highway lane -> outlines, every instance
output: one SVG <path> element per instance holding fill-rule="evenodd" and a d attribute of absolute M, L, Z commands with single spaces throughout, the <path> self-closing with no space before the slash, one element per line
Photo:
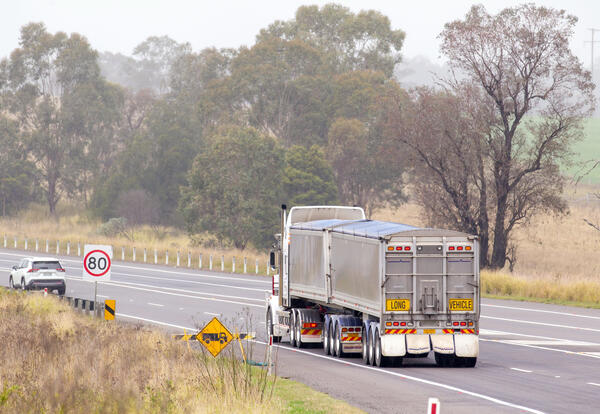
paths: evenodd
<path fill-rule="evenodd" d="M 436 368 L 432 357 L 424 359 L 406 359 L 403 368 L 376 369 L 365 367 L 357 358 L 334 359 L 324 357 L 321 349 L 294 350 L 285 343 L 277 350 L 278 374 L 302 381 L 315 388 L 347 401 L 370 412 L 406 412 L 421 411 L 429 395 L 441 398 L 445 412 L 513 412 L 517 411 L 568 412 L 587 412 L 600 403 L 600 311 L 524 302 L 483 300 L 481 331 L 481 354 L 476 369 L 452 368 Z M 264 339 L 264 294 L 270 287 L 270 279 L 254 276 L 241 276 L 168 267 L 114 262 L 112 282 L 98 285 L 99 295 L 116 299 L 118 317 L 126 319 L 158 322 L 174 331 L 197 329 L 214 316 L 221 315 L 227 325 L 243 329 L 249 324 Z M 90 299 L 94 292 L 91 284 L 81 280 L 81 259 L 70 257 L 63 260 L 69 277 L 67 291 Z M 5 271 L 27 253 L 20 251 L 0 250 L 0 270 Z M 9 281 L 5 276 L 0 281 L 5 286 Z"/>

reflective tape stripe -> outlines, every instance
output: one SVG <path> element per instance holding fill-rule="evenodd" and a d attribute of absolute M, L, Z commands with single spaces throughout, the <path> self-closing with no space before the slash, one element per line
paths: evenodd
<path fill-rule="evenodd" d="M 301 334 L 304 335 L 321 335 L 321 329 L 302 329 Z"/>
<path fill-rule="evenodd" d="M 452 329 L 443 329 L 443 333 L 446 334 L 453 334 L 454 330 Z"/>
<path fill-rule="evenodd" d="M 473 329 L 461 329 L 461 333 L 464 334 L 474 334 L 475 332 L 475 330 Z"/>
<path fill-rule="evenodd" d="M 416 334 L 417 330 L 415 329 L 386 329 L 385 332 L 387 334 Z"/>

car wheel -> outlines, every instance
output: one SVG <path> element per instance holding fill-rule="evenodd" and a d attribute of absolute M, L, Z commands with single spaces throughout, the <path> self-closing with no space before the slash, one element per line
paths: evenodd
<path fill-rule="evenodd" d="M 25 283 L 25 279 L 23 277 L 21 280 L 21 288 L 23 291 L 27 290 Z"/>
<path fill-rule="evenodd" d="M 15 288 L 12 276 L 10 276 L 9 279 L 9 289 L 15 289 Z"/>
<path fill-rule="evenodd" d="M 66 287 L 64 288 L 59 288 L 57 291 L 58 295 L 63 296 L 65 294 L 66 288 Z"/>

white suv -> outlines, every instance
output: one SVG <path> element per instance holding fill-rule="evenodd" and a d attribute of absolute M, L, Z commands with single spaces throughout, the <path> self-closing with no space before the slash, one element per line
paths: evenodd
<path fill-rule="evenodd" d="M 56 289 L 59 295 L 64 295 L 66 289 L 65 270 L 57 259 L 44 257 L 30 257 L 22 260 L 18 266 L 13 266 L 9 278 L 9 287 L 14 288 L 19 287 L 23 290 L 48 288 L 49 292 Z"/>

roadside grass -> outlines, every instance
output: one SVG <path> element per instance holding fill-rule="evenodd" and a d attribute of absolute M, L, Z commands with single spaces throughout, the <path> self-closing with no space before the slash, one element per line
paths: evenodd
<path fill-rule="evenodd" d="M 139 325 L 109 323 L 76 313 L 57 298 L 0 289 L 0 344 L 2 348 L 2 363 L 0 367 L 0 413 L 140 413 L 285 413 L 316 412 L 308 408 L 304 411 L 295 411 L 297 407 L 315 407 L 322 412 L 333 413 L 360 412 L 347 404 L 312 390 L 301 384 L 267 375 L 265 370 L 245 364 L 232 353 L 215 358 L 184 343 L 173 340 L 164 333 Z"/>
<path fill-rule="evenodd" d="M 83 250 L 83 244 L 104 244 L 113 245 L 114 260 L 143 262 L 145 249 L 147 263 L 154 263 L 156 250 L 157 264 L 166 264 L 168 255 L 168 265 L 176 265 L 178 251 L 180 256 L 180 267 L 187 267 L 189 253 L 191 268 L 199 268 L 201 255 L 203 269 L 209 269 L 211 255 L 213 263 L 213 270 L 220 271 L 222 258 L 224 263 L 223 271 L 233 272 L 233 258 L 235 258 L 235 273 L 243 273 L 245 257 L 247 274 L 256 274 L 256 263 L 258 259 L 258 274 L 267 274 L 267 253 L 250 248 L 242 251 L 228 246 L 219 249 L 215 238 L 207 234 L 200 236 L 194 241 L 183 231 L 173 227 L 162 226 L 158 227 L 140 226 L 127 233 L 130 238 L 122 234 L 110 237 L 100 234 L 98 230 L 102 224 L 100 220 L 88 217 L 72 205 L 59 204 L 58 219 L 50 216 L 45 205 L 33 204 L 16 217 L 8 217 L 0 219 L 0 238 L 7 237 L 7 248 L 14 248 L 14 239 L 17 238 L 17 249 L 25 249 L 25 242 L 27 238 L 27 250 L 34 252 L 37 239 L 39 252 L 45 252 L 47 240 L 49 254 L 55 254 L 59 240 L 60 254 L 66 254 L 69 242 L 71 255 L 76 255 L 78 242 Z M 135 261 L 133 249 L 135 247 Z"/>

